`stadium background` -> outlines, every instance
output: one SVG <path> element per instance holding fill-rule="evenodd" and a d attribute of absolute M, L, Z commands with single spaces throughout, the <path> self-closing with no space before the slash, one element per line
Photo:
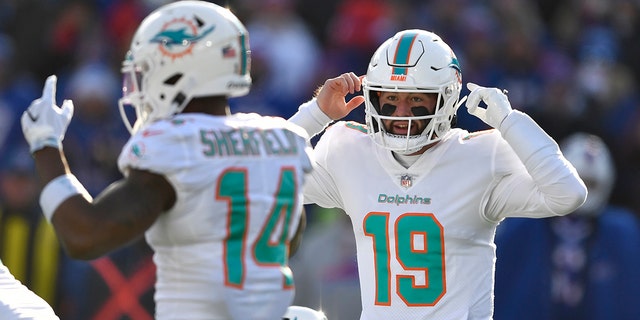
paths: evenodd
<path fill-rule="evenodd" d="M 599 134 L 611 147 L 618 173 L 611 202 L 640 213 L 640 100 L 637 89 L 640 76 L 640 2 L 630 0 L 589 0 L 585 1 L 471 0 L 340 0 L 310 1 L 296 0 L 212 1 L 230 7 L 250 30 L 254 86 L 251 95 L 233 100 L 232 111 L 256 112 L 289 117 L 325 79 L 350 70 L 362 75 L 376 46 L 402 28 L 421 28 L 437 32 L 455 50 L 463 69 L 463 81 L 508 89 L 513 107 L 531 114 L 557 141 L 578 130 Z M 141 240 L 106 257 L 89 262 L 73 261 L 64 256 L 50 227 L 43 222 L 37 202 L 39 188 L 19 125 L 19 116 L 34 98 L 39 97 L 44 79 L 51 74 L 58 74 L 58 100 L 72 98 L 77 110 L 63 144 L 71 166 L 90 192 L 94 195 L 120 176 L 114 161 L 128 136 L 117 110 L 117 100 L 120 95 L 120 66 L 133 32 L 144 16 L 165 0 L 0 0 L 0 258 L 17 277 L 52 304 L 63 319 L 151 319 L 154 270 L 148 246 Z M 334 312 L 332 320 L 351 319 L 347 314 L 358 314 L 347 302 L 358 302 L 355 258 L 346 218 L 334 211 L 308 207 L 310 223 L 302 253 L 292 259 L 299 290 L 297 304 L 320 304 Z M 486 128 L 463 110 L 459 112 L 459 125 L 472 130 Z M 350 115 L 349 119 L 363 120 L 361 108 Z M 319 277 L 325 287 L 318 289 L 312 281 Z M 311 266 L 305 257 L 323 258 Z"/>

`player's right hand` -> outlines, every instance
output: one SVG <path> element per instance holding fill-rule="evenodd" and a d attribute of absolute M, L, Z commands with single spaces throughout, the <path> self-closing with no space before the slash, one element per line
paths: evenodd
<path fill-rule="evenodd" d="M 357 76 L 352 72 L 345 73 L 337 77 L 326 80 L 324 85 L 320 89 L 316 96 L 317 102 L 322 111 L 333 120 L 338 120 L 346 116 L 354 109 L 363 103 L 365 98 L 361 95 L 357 95 L 346 102 L 345 97 L 349 94 L 353 94 L 361 90 L 362 77 Z"/>
<path fill-rule="evenodd" d="M 73 104 L 71 100 L 64 100 L 62 107 L 57 107 L 55 100 L 57 76 L 51 75 L 46 80 L 43 90 L 42 97 L 35 100 L 31 104 L 23 113 L 21 119 L 21 123 L 24 136 L 30 147 L 31 153 L 48 146 L 60 149 L 62 148 L 62 141 L 73 114 L 74 108 Z"/>

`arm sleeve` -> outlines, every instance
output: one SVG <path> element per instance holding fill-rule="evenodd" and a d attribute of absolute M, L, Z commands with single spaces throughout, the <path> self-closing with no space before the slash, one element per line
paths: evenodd
<path fill-rule="evenodd" d="M 309 139 L 323 131 L 331 121 L 333 120 L 322 111 L 317 103 L 316 98 L 315 98 L 301 105 L 298 110 L 293 116 L 289 118 L 289 121 L 300 126 L 306 130 L 309 137 Z"/>
<path fill-rule="evenodd" d="M 312 159 L 313 165 L 313 170 L 305 182 L 304 189 L 304 200 L 305 204 L 314 203 L 325 208 L 344 208 L 343 203 L 336 181 L 328 168 L 331 166 L 332 152 L 336 152 L 336 146 L 333 138 L 339 130 L 341 122 L 338 123 L 324 133 L 316 145 L 313 151 L 313 155 Z"/>
<path fill-rule="evenodd" d="M 587 189 L 576 170 L 563 156 L 556 142 L 526 114 L 515 110 L 505 119 L 500 128 L 501 135 L 511 148 L 526 170 L 517 170 L 500 178 L 490 196 L 485 212 L 488 218 L 495 221 L 508 216 L 517 216 L 538 218 L 552 216 L 565 215 L 577 209 L 586 199 Z M 499 160 L 496 166 L 500 165 Z"/>

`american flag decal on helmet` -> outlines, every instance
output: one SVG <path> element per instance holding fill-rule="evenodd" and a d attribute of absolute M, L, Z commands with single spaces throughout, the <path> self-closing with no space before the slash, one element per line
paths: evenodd
<path fill-rule="evenodd" d="M 233 47 L 229 46 L 222 48 L 222 54 L 224 58 L 232 58 L 236 57 L 236 51 Z"/>

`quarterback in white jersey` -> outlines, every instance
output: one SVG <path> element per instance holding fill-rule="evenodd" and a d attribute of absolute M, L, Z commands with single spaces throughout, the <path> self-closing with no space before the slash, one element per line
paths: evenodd
<path fill-rule="evenodd" d="M 575 170 L 562 155 L 556 143 L 527 115 L 512 109 L 503 91 L 471 85 L 467 109 L 496 129 L 472 133 L 450 126 L 458 107 L 461 82 L 460 67 L 450 48 L 435 34 L 421 30 L 405 30 L 385 42 L 373 56 L 366 75 L 361 79 L 351 72 L 326 81 L 316 98 L 302 106 L 290 120 L 305 127 L 311 136 L 317 134 L 333 119 L 340 119 L 356 106 L 365 101 L 366 124 L 340 121 L 329 127 L 316 145 L 313 157 L 316 167 L 305 187 L 305 202 L 343 209 L 350 217 L 355 235 L 362 301 L 361 320 L 433 320 L 492 319 L 495 252 L 494 236 L 497 224 L 506 217 L 525 217 L 538 218 L 568 214 L 584 202 L 587 190 Z M 344 97 L 360 90 L 361 85 L 365 96 L 356 96 L 346 103 Z M 487 104 L 487 109 L 478 107 L 481 100 Z"/>
<path fill-rule="evenodd" d="M 119 103 L 125 124 L 132 134 L 118 158 L 118 165 L 124 177 L 99 194 L 94 200 L 70 171 L 61 147 L 65 132 L 73 113 L 73 103 L 67 99 L 59 108 L 55 100 L 56 76 L 47 78 L 42 98 L 34 100 L 21 118 L 24 135 L 30 146 L 39 174 L 45 185 L 40 197 L 43 213 L 52 224 L 67 253 L 75 259 L 95 259 L 144 235 L 153 250 L 157 270 L 155 319 L 241 319 L 274 320 L 282 317 L 293 300 L 294 286 L 288 259 L 301 232 L 304 220 L 302 187 L 306 176 L 311 170 L 309 138 L 303 129 L 281 118 L 261 116 L 257 114 L 230 114 L 228 98 L 246 94 L 250 88 L 248 34 L 243 25 L 229 10 L 205 1 L 178 1 L 161 7 L 145 18 L 133 37 L 131 48 L 123 64 L 124 83 L 123 96 Z M 123 107 L 133 105 L 137 121 L 132 126 Z"/>

